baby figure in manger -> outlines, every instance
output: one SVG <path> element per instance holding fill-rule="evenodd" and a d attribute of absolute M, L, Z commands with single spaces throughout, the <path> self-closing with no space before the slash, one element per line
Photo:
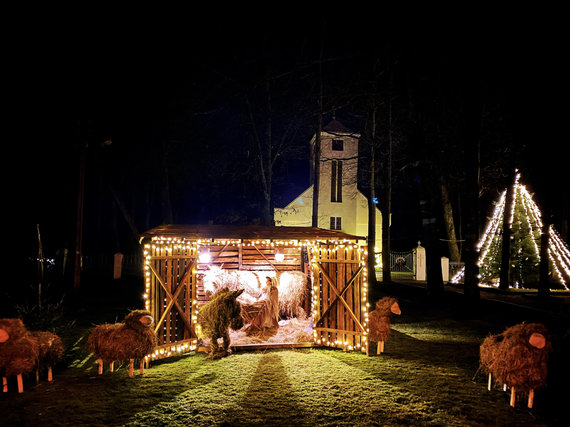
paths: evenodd
<path fill-rule="evenodd" d="M 246 331 L 247 335 L 272 335 L 276 333 L 279 326 L 279 294 L 277 285 L 277 281 L 275 277 L 266 277 L 266 285 L 263 291 L 261 298 L 258 303 L 261 306 L 259 312 L 255 315 Z"/>

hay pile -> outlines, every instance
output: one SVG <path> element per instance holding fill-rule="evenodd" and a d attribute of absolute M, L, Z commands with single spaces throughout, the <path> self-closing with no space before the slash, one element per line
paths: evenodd
<path fill-rule="evenodd" d="M 391 315 L 394 314 L 400 315 L 401 311 L 397 299 L 393 297 L 384 297 L 377 302 L 374 310 L 370 312 L 368 317 L 369 335 L 370 340 L 378 343 L 377 350 L 378 355 L 384 350 L 384 344 L 389 338 L 391 327 Z"/>
<path fill-rule="evenodd" d="M 154 320 L 150 312 L 143 310 L 134 310 L 127 315 L 122 323 L 112 324 L 104 324 L 96 326 L 91 332 L 88 338 L 88 345 L 92 352 L 100 361 L 100 369 L 99 373 L 102 373 L 101 366 L 103 361 L 128 361 L 132 363 L 133 360 L 142 361 L 148 355 L 152 353 L 157 345 L 157 338 L 152 327 Z M 130 373 L 132 376 L 132 368 Z"/>
<path fill-rule="evenodd" d="M 532 397 L 534 390 L 543 386 L 546 381 L 548 370 L 548 358 L 552 348 L 546 327 L 539 323 L 523 323 L 510 327 L 500 334 L 488 336 L 480 346 L 480 366 L 483 372 L 491 375 L 498 384 L 511 388 L 512 396 L 510 405 L 514 406 L 514 390 L 529 392 L 529 407 L 532 407 Z"/>
<path fill-rule="evenodd" d="M 227 288 L 232 291 L 244 290 L 244 292 L 237 300 L 242 304 L 253 304 L 261 299 L 264 293 L 263 291 L 267 278 L 276 278 L 278 283 L 280 316 L 285 317 L 299 315 L 304 311 L 301 306 L 308 288 L 308 279 L 306 275 L 299 271 L 285 271 L 281 272 L 269 271 L 257 272 L 251 271 L 229 270 L 225 270 L 217 266 L 210 266 L 208 271 L 205 272 L 202 277 L 205 293 L 208 295 L 213 295 L 223 288 Z"/>

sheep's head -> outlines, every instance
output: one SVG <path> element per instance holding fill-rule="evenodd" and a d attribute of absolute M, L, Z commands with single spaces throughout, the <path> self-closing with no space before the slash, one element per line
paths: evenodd
<path fill-rule="evenodd" d="M 154 319 L 150 312 L 146 310 L 134 310 L 129 313 L 124 319 L 124 323 L 133 329 L 141 331 L 149 328 L 153 325 Z"/>
<path fill-rule="evenodd" d="M 397 299 L 393 297 L 385 297 L 377 301 L 376 305 L 376 309 L 383 315 L 387 315 L 394 314 L 399 315 L 401 314 L 401 310 L 398 303 Z"/>
<path fill-rule="evenodd" d="M 538 349 L 543 349 L 546 345 L 546 339 L 544 335 L 540 333 L 536 332 L 532 333 L 529 339 L 529 343 L 534 347 Z"/>
<path fill-rule="evenodd" d="M 26 334 L 27 330 L 24 325 L 21 319 L 14 318 L 12 319 L 0 319 L 0 343 L 4 343 L 10 340 L 16 340 L 22 337 Z"/>

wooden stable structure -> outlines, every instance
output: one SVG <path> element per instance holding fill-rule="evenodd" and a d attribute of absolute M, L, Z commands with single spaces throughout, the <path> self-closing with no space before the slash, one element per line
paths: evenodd
<path fill-rule="evenodd" d="M 166 357 L 175 353 L 196 350 L 198 345 L 197 326 L 198 309 L 207 299 L 200 275 L 213 264 L 231 270 L 264 271 L 300 270 L 304 272 L 310 281 L 305 304 L 306 311 L 313 316 L 313 329 L 314 345 L 337 347 L 346 350 L 358 350 L 368 354 L 367 320 L 368 314 L 368 301 L 366 257 L 365 238 L 344 233 L 339 231 L 307 227 L 236 226 L 226 225 L 163 225 L 145 232 L 141 239 L 145 260 L 145 306 L 155 317 L 159 345 L 152 358 Z"/>

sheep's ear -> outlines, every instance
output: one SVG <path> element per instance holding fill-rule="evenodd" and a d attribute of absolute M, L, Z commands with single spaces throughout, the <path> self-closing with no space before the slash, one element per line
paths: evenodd
<path fill-rule="evenodd" d="M 150 326 L 153 322 L 154 321 L 153 317 L 149 315 L 146 315 L 139 318 L 139 321 L 145 326 Z"/>
<path fill-rule="evenodd" d="M 529 339 L 529 343 L 534 347 L 540 349 L 544 348 L 546 344 L 546 340 L 544 336 L 544 335 L 541 334 L 536 332 L 531 335 Z"/>
<path fill-rule="evenodd" d="M 394 314 L 400 315 L 401 314 L 401 310 L 398 303 L 396 302 L 394 302 L 391 307 L 391 312 Z"/>
<path fill-rule="evenodd" d="M 234 293 L 233 297 L 236 298 L 240 296 L 244 291 L 244 289 L 240 289 L 240 290 L 234 292 Z"/>
<path fill-rule="evenodd" d="M 0 329 L 0 343 L 3 343 L 8 341 L 9 340 L 9 336 L 8 332 L 4 329 Z"/>

